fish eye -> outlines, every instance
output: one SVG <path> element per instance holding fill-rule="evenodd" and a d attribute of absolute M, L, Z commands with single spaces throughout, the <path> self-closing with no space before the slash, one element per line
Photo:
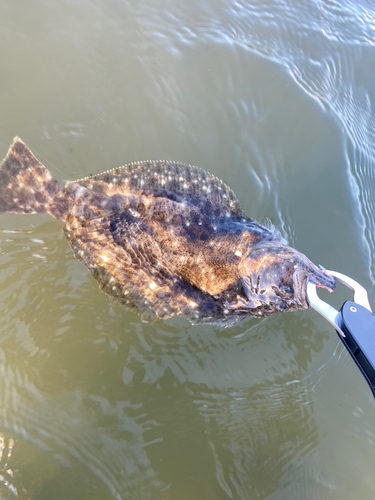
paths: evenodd
<path fill-rule="evenodd" d="M 275 307 L 279 312 L 283 312 L 287 310 L 288 308 L 288 306 L 284 303 L 280 301 L 275 304 Z"/>
<path fill-rule="evenodd" d="M 284 284 L 280 286 L 280 291 L 284 293 L 286 296 L 291 297 L 292 297 L 294 293 L 293 289 L 290 285 L 286 284 Z"/>

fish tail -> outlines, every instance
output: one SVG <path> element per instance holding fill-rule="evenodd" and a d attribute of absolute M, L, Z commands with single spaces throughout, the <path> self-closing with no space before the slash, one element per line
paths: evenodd
<path fill-rule="evenodd" d="M 62 191 L 58 182 L 54 180 L 46 167 L 38 161 L 27 146 L 16 136 L 6 156 L 0 165 L 0 212 L 8 212 L 24 214 L 29 213 L 48 213 L 57 218 L 60 218 L 58 198 Z"/>

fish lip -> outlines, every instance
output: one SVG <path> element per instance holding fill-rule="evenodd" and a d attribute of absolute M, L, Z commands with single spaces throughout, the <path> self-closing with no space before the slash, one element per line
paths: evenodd
<path fill-rule="evenodd" d="M 313 283 L 316 287 L 320 288 L 324 288 L 331 292 L 335 290 L 336 286 L 334 277 L 328 274 L 325 270 L 321 270 L 317 268 L 313 265 L 313 269 L 310 268 L 302 278 L 300 282 L 301 303 L 303 304 L 303 308 L 309 308 L 309 302 L 307 294 L 307 285 L 309 282 Z"/>
<path fill-rule="evenodd" d="M 317 288 L 323 288 L 327 290 L 331 293 L 332 292 L 336 289 L 336 285 L 335 278 L 331 275 L 324 269 L 318 272 L 314 272 L 313 276 L 309 275 L 307 276 L 306 281 L 306 287 L 308 282 L 310 282 L 314 284 Z"/>
<path fill-rule="evenodd" d="M 314 283 L 316 287 L 325 289 L 329 291 L 330 293 L 334 291 L 334 288 L 329 287 L 312 282 Z"/>

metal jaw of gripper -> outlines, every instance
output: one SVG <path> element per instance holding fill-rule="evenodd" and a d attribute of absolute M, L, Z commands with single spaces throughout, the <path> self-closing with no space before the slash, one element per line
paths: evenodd
<path fill-rule="evenodd" d="M 317 294 L 316 285 L 311 282 L 307 282 L 307 296 L 310 307 L 316 311 L 330 323 L 341 336 L 345 337 L 345 335 L 341 328 L 341 322 L 339 321 L 340 313 L 333 307 L 319 298 Z M 372 313 L 368 298 L 367 292 L 365 288 L 353 279 L 341 273 L 333 271 L 326 270 L 326 273 L 334 277 L 338 281 L 354 292 L 354 298 L 353 302 L 362 306 Z"/>

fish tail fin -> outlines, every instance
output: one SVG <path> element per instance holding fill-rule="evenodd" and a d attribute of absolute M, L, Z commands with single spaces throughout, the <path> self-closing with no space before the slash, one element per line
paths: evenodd
<path fill-rule="evenodd" d="M 0 212 L 25 213 L 48 213 L 60 219 L 56 202 L 62 190 L 58 182 L 54 180 L 46 167 L 38 161 L 27 146 L 16 136 L 6 156 L 0 165 Z"/>

